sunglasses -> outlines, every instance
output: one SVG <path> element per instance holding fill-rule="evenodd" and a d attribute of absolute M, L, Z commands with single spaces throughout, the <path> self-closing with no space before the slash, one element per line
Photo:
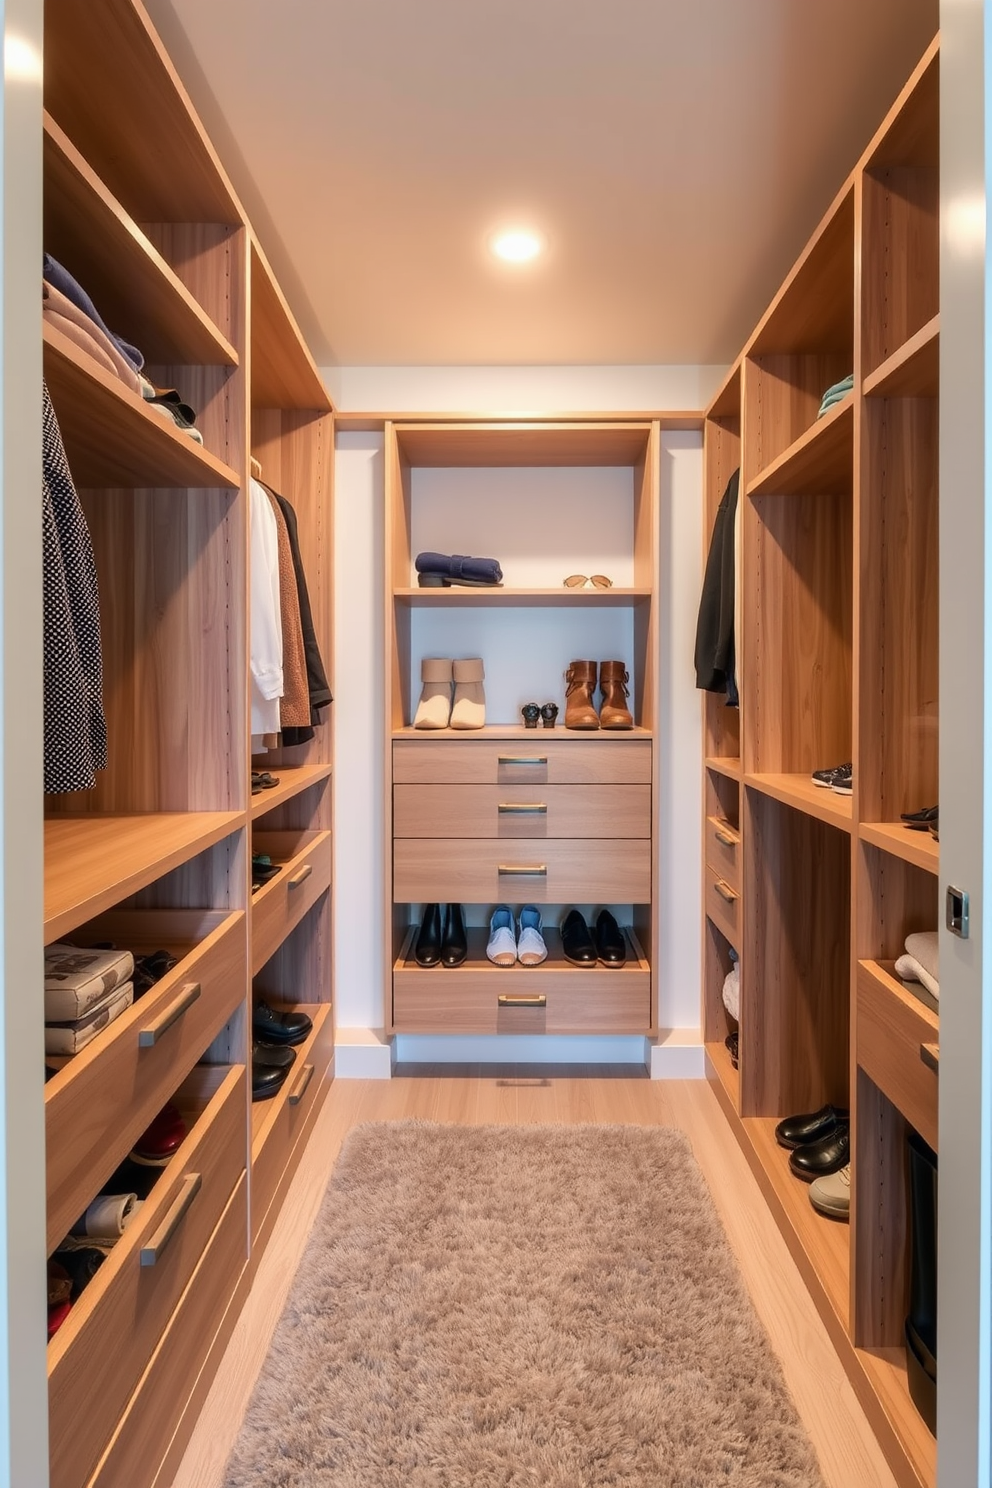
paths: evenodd
<path fill-rule="evenodd" d="M 575 574 L 564 579 L 563 584 L 565 588 L 574 589 L 584 587 L 589 584 L 596 588 L 605 589 L 613 587 L 613 581 L 607 576 L 600 574 L 595 574 L 589 577 L 579 574 Z"/>

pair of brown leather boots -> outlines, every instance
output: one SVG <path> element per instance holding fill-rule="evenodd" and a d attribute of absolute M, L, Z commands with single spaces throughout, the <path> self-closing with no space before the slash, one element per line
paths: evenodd
<path fill-rule="evenodd" d="M 622 661 L 606 661 L 599 663 L 599 685 L 602 695 L 602 702 L 598 714 L 593 701 L 597 685 L 597 665 L 595 661 L 578 660 L 570 663 L 566 675 L 566 697 L 565 728 L 578 730 L 607 729 L 632 729 L 633 719 L 627 705 L 629 675 Z"/>

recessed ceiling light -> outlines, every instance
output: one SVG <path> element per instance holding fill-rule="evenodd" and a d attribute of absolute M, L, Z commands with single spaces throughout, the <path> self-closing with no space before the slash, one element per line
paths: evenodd
<path fill-rule="evenodd" d="M 506 262 L 513 263 L 525 263 L 531 261 L 540 254 L 544 246 L 544 241 L 540 234 L 531 229 L 520 228 L 497 231 L 490 239 L 490 249 L 495 256 Z"/>

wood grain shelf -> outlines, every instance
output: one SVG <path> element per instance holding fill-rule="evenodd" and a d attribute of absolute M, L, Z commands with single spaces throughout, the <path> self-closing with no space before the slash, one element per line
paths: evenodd
<path fill-rule="evenodd" d="M 742 778 L 742 763 L 740 758 L 707 756 L 704 760 L 705 768 L 733 780 L 740 782 Z"/>
<path fill-rule="evenodd" d="M 251 322 L 250 395 L 252 406 L 257 408 L 308 409 L 331 412 L 332 404 L 319 372 L 284 296 L 254 235 L 251 236 Z"/>
<path fill-rule="evenodd" d="M 138 396 L 52 326 L 43 325 L 44 370 L 76 487 L 237 489 L 241 481 L 234 470 L 153 411 Z"/>
<path fill-rule="evenodd" d="M 818 420 L 763 470 L 747 483 L 748 497 L 767 494 L 814 495 L 851 492 L 853 480 L 853 463 L 854 397 L 853 392 Z"/>
<path fill-rule="evenodd" d="M 251 817 L 253 821 L 265 815 L 314 785 L 330 777 L 333 768 L 329 763 L 294 767 L 280 766 L 270 773 L 276 774 L 280 785 L 266 790 L 251 798 Z"/>
<path fill-rule="evenodd" d="M 940 318 L 939 313 L 934 316 L 878 367 L 864 378 L 864 395 L 882 398 L 905 396 L 937 396 L 939 392 L 939 348 Z"/>
<path fill-rule="evenodd" d="M 125 815 L 55 815 L 45 820 L 45 945 L 50 943 L 154 881 L 245 825 L 246 819 L 243 812 L 172 812 Z"/>
<path fill-rule="evenodd" d="M 507 422 L 503 423 L 398 425 L 394 426 L 400 453 L 411 466 L 443 468 L 495 467 L 614 466 L 637 465 L 646 453 L 652 425 L 641 420 L 631 424 L 557 424 L 550 422 Z"/>
<path fill-rule="evenodd" d="M 740 1099 L 740 1071 L 733 1066 L 729 1051 L 723 1042 L 707 1041 L 705 1045 L 705 1053 L 715 1076 L 719 1081 L 733 1105 L 735 1111 L 739 1111 Z"/>
<path fill-rule="evenodd" d="M 624 740 L 653 738 L 653 730 L 637 726 L 627 730 L 565 730 L 560 721 L 554 729 L 529 729 L 521 724 L 491 724 L 472 731 L 446 729 L 425 731 L 409 726 L 393 729 L 391 739 L 429 739 L 433 742 L 465 742 L 472 739 L 527 741 L 536 746 L 551 742 L 589 742 L 594 740 L 606 747 Z"/>
<path fill-rule="evenodd" d="M 237 366 L 239 358 L 235 350 L 135 222 L 111 194 L 59 126 L 46 113 L 44 123 L 44 239 L 46 249 L 71 271 L 93 298 L 105 320 L 140 348 L 149 363 Z"/>
<path fill-rule="evenodd" d="M 860 840 L 871 844 L 935 875 L 939 873 L 940 845 L 929 833 L 909 830 L 901 823 L 860 823 L 857 829 Z"/>
<path fill-rule="evenodd" d="M 592 607 L 615 608 L 648 601 L 653 591 L 648 586 L 574 589 L 570 590 L 563 587 L 461 587 L 425 588 L 410 586 L 394 588 L 393 595 L 396 602 L 415 608 L 456 606 L 543 607 Z"/>
<path fill-rule="evenodd" d="M 635 934 L 629 926 L 621 926 L 627 940 L 628 960 L 622 968 L 605 970 L 599 963 L 587 970 L 570 964 L 564 957 L 560 931 L 545 924 L 542 933 L 548 952 L 547 958 L 539 967 L 529 968 L 517 964 L 509 968 L 496 966 L 488 960 L 486 953 L 489 933 L 486 927 L 470 926 L 466 929 L 467 959 L 459 968 L 422 968 L 413 959 L 413 950 L 419 926 L 412 924 L 394 964 L 394 971 L 407 973 L 424 982 L 433 977 L 441 977 L 445 983 L 454 983 L 460 975 L 492 979 L 494 985 L 512 992 L 514 977 L 536 975 L 542 978 L 562 979 L 576 985 L 588 975 L 607 976 L 614 984 L 628 978 L 649 975 L 650 968 Z"/>
<path fill-rule="evenodd" d="M 744 776 L 744 784 L 793 808 L 848 833 L 852 830 L 852 798 L 815 785 L 807 774 L 749 773 Z"/>
<path fill-rule="evenodd" d="M 912 1401 L 909 1392 L 905 1349 L 900 1348 L 857 1349 L 857 1357 L 882 1406 L 915 1478 L 916 1488 L 931 1488 L 936 1480 L 937 1444 Z"/>

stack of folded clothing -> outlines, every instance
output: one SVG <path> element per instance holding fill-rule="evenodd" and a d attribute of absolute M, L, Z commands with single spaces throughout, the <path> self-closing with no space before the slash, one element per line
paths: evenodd
<path fill-rule="evenodd" d="M 135 1192 L 106 1191 L 93 1200 L 48 1261 L 48 1339 L 52 1337 L 65 1320 L 74 1304 L 139 1211 L 142 1203 Z"/>
<path fill-rule="evenodd" d="M 464 586 L 479 587 L 496 587 L 502 583 L 503 575 L 499 562 L 495 558 L 454 555 L 448 556 L 437 552 L 425 551 L 417 555 L 415 562 L 420 587 Z"/>
<path fill-rule="evenodd" d="M 853 373 L 829 387 L 823 395 L 817 418 L 822 418 L 833 406 L 842 401 L 853 389 L 854 381 Z"/>
<path fill-rule="evenodd" d="M 45 949 L 45 1053 L 50 1054 L 76 1054 L 132 1003 L 134 960 L 131 952 L 82 949 L 57 942 Z"/>
<path fill-rule="evenodd" d="M 911 933 L 906 937 L 904 953 L 895 962 L 895 973 L 904 980 L 919 982 L 935 999 L 939 999 L 938 931 Z"/>

